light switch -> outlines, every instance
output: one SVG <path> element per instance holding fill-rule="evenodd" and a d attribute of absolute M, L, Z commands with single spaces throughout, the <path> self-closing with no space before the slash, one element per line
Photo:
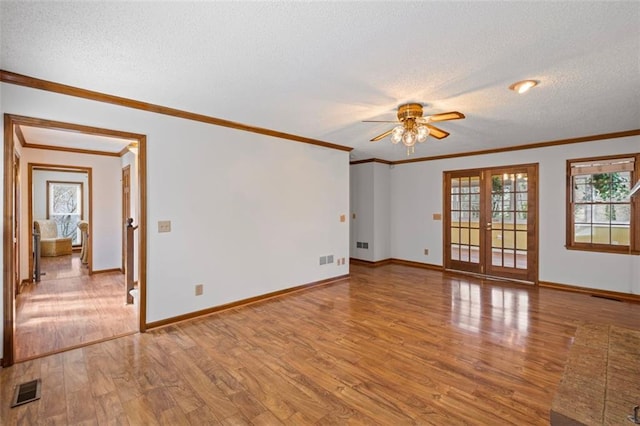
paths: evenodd
<path fill-rule="evenodd" d="M 440 213 L 433 213 L 433 220 L 441 220 L 442 218 Z"/>
<path fill-rule="evenodd" d="M 158 232 L 161 233 L 171 232 L 171 221 L 167 220 L 163 220 L 165 221 L 158 221 Z"/>

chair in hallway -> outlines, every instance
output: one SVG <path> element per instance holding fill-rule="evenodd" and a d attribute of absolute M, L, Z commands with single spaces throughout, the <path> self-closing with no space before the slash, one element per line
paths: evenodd
<path fill-rule="evenodd" d="M 48 257 L 67 255 L 72 254 L 72 238 L 68 237 L 58 237 L 58 230 L 56 222 L 52 220 L 34 220 L 34 228 L 40 235 L 41 256 Z"/>

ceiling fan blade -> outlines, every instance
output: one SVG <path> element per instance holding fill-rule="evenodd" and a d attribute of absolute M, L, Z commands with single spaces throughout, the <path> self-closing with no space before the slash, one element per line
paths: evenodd
<path fill-rule="evenodd" d="M 460 119 L 464 119 L 465 115 L 461 113 L 456 111 L 451 111 L 453 112 L 449 112 L 431 115 L 429 118 L 429 121 L 434 122 L 453 120 Z"/>
<path fill-rule="evenodd" d="M 432 136 L 437 139 L 441 139 L 445 138 L 450 135 L 449 134 L 449 133 L 443 130 L 431 125 L 427 124 L 427 126 L 430 130 L 430 131 L 429 135 Z"/>
<path fill-rule="evenodd" d="M 393 129 L 391 129 L 377 136 L 370 140 L 371 142 L 375 142 L 384 138 L 393 132 Z"/>
<path fill-rule="evenodd" d="M 371 122 L 388 123 L 399 123 L 399 121 L 395 120 L 391 121 L 385 120 L 364 120 L 361 122 Z"/>

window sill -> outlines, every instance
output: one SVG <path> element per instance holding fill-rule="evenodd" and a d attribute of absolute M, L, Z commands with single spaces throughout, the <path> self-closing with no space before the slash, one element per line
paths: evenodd
<path fill-rule="evenodd" d="M 575 246 L 565 245 L 566 250 L 580 251 L 597 252 L 615 254 L 640 255 L 640 250 L 635 250 L 631 249 L 627 246 L 622 246 L 618 247 L 614 246 L 603 246 L 585 245 Z"/>

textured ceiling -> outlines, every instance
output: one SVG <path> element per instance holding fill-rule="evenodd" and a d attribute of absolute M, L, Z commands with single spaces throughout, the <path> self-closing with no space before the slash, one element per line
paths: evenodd
<path fill-rule="evenodd" d="M 426 114 L 460 110 L 468 118 L 439 124 L 452 135 L 442 140 L 430 140 L 416 148 L 415 157 L 471 151 L 635 129 L 640 128 L 640 2 L 285 2 L 1 2 L 0 69 L 57 82 L 353 147 L 355 158 L 406 159 L 403 146 L 392 146 L 388 138 L 372 144 L 367 140 L 388 129 L 390 125 L 361 122 L 368 119 L 394 119 L 397 106 L 408 101 L 424 103 Z M 523 96 L 506 89 L 512 82 L 529 78 L 541 81 L 539 86 Z"/>

